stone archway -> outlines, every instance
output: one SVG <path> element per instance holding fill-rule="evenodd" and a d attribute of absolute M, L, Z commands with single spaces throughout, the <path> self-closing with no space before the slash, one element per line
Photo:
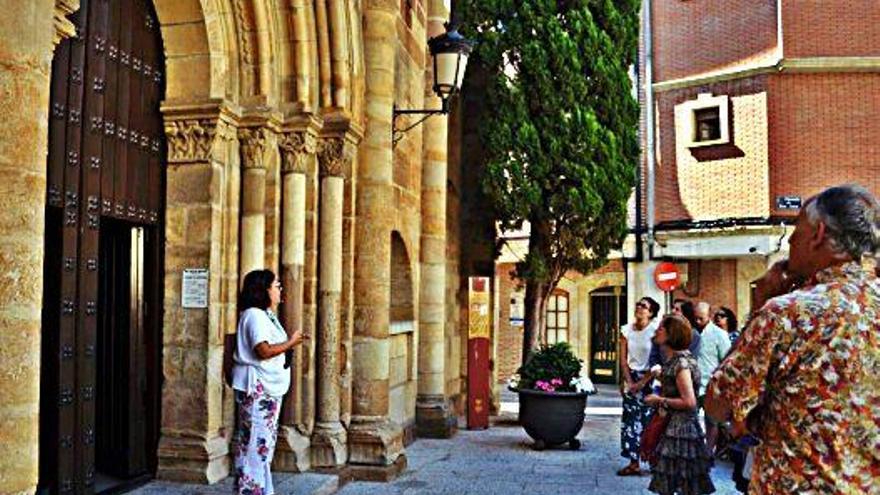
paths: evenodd
<path fill-rule="evenodd" d="M 390 286 L 390 316 L 389 320 L 392 327 L 392 332 L 409 330 L 413 328 L 415 323 L 414 300 L 414 292 L 412 272 L 412 264 L 402 237 L 399 232 L 393 231 L 391 235 Z"/>

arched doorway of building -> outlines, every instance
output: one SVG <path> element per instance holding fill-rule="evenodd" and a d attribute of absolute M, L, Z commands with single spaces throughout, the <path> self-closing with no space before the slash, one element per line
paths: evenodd
<path fill-rule="evenodd" d="M 149 0 L 80 0 L 80 9 L 70 17 L 76 27 L 76 36 L 58 45 L 52 63 L 46 208 L 40 418 L 40 491 L 48 493 L 90 493 L 107 489 L 155 473 L 160 414 L 162 293 L 165 178 L 162 164 L 165 154 L 163 126 L 159 105 L 164 95 L 164 59 L 159 25 Z"/>
<path fill-rule="evenodd" d="M 590 352 L 590 379 L 597 383 L 608 383 L 613 384 L 618 382 L 618 338 L 621 326 L 626 323 L 626 296 L 624 287 L 607 287 L 594 290 L 590 294 L 591 337 Z"/>
<path fill-rule="evenodd" d="M 399 231 L 392 231 L 391 236 L 390 281 L 390 296 L 389 315 L 391 347 L 391 376 L 389 386 L 389 414 L 392 420 L 398 423 L 404 430 L 404 444 L 410 444 L 414 438 L 415 403 L 407 400 L 408 396 L 414 398 L 417 372 L 415 330 L 415 298 L 411 259 L 404 240 Z"/>

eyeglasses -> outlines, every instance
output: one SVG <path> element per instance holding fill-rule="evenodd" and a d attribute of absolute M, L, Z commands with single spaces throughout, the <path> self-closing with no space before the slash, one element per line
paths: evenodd
<path fill-rule="evenodd" d="M 272 285 L 272 287 L 280 289 L 282 289 L 282 286 L 280 282 L 273 282 Z"/>
<path fill-rule="evenodd" d="M 726 319 L 729 317 L 725 314 L 721 313 L 718 313 L 714 315 L 714 319 Z"/>

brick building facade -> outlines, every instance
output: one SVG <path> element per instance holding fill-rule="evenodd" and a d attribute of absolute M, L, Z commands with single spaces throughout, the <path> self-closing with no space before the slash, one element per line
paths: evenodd
<path fill-rule="evenodd" d="M 662 296 L 652 282 L 653 267 L 662 259 L 676 261 L 687 283 L 673 295 L 730 307 L 742 316 L 750 310 L 750 283 L 775 260 L 786 256 L 788 235 L 800 205 L 812 195 L 829 186 L 853 181 L 880 193 L 880 164 L 875 137 L 880 133 L 880 122 L 870 116 L 880 101 L 880 30 L 875 3 L 865 0 L 834 2 L 766 0 L 752 1 L 699 0 L 695 1 L 657 0 L 652 3 L 653 81 L 656 139 L 654 227 L 656 233 L 654 246 L 645 243 L 641 260 L 630 248 L 628 269 L 629 309 L 640 295 Z M 643 235 L 647 229 L 647 167 L 643 161 L 639 218 Z M 639 67 L 640 99 L 643 103 L 642 137 L 646 132 L 644 90 L 646 56 L 643 29 Z"/>

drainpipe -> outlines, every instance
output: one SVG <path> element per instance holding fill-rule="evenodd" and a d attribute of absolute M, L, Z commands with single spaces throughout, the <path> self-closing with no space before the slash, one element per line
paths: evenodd
<path fill-rule="evenodd" d="M 652 8 L 652 0 L 643 0 L 643 16 L 645 48 L 645 78 L 644 85 L 646 112 L 646 188 L 647 228 L 648 260 L 653 259 L 655 214 L 655 138 L 653 79 L 653 59 L 652 20 L 651 12 Z"/>

